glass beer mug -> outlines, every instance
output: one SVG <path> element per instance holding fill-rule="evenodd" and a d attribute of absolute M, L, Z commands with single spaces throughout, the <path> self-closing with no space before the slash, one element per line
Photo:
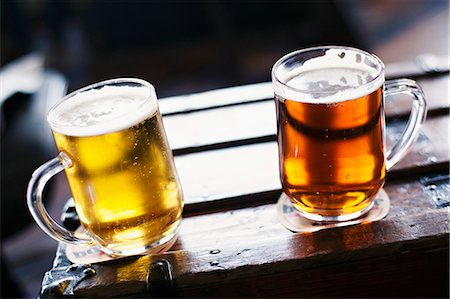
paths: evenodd
<path fill-rule="evenodd" d="M 370 210 L 374 203 L 374 197 L 384 184 L 387 171 L 404 156 L 413 143 L 426 116 L 426 104 L 422 90 L 413 80 L 405 79 L 385 81 L 383 63 L 378 57 L 358 49 L 336 46 L 327 46 L 304 49 L 287 54 L 276 62 L 272 70 L 272 80 L 274 89 L 277 118 L 277 137 L 279 156 L 280 177 L 283 191 L 289 198 L 299 213 L 309 219 L 317 221 L 345 221 L 357 218 Z M 384 98 L 399 93 L 409 95 L 413 102 L 410 118 L 402 136 L 392 148 L 386 152 L 385 133 Z"/>
<path fill-rule="evenodd" d="M 48 119 L 60 155 L 44 164 L 35 171 L 29 183 L 27 195 L 27 201 L 30 212 L 37 223 L 48 235 L 59 241 L 70 244 L 96 244 L 106 253 L 112 255 L 127 255 L 157 252 L 175 240 L 181 218 L 183 206 L 182 192 L 171 152 L 166 137 L 153 86 L 144 80 L 136 79 L 113 79 L 88 86 L 66 96 L 48 112 Z M 67 230 L 54 221 L 47 213 L 42 202 L 43 190 L 49 179 L 63 170 L 65 171 L 80 221 L 86 232 L 80 233 Z"/>

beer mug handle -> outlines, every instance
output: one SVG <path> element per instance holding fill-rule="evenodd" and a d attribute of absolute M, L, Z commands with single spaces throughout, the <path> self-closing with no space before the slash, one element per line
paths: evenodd
<path fill-rule="evenodd" d="M 68 156 L 61 152 L 59 156 L 45 163 L 35 170 L 28 185 L 27 194 L 27 203 L 29 211 L 42 230 L 55 240 L 68 244 L 74 245 L 75 244 L 79 245 L 92 243 L 92 240 L 85 235 L 79 234 L 64 228 L 51 218 L 44 206 L 42 201 L 44 189 L 49 180 L 54 176 L 62 171 L 67 167 L 71 166 L 72 162 Z"/>
<path fill-rule="evenodd" d="M 398 94 L 405 94 L 410 95 L 413 101 L 410 116 L 407 124 L 401 137 L 400 138 L 387 153 L 386 164 L 387 170 L 390 170 L 408 151 L 411 148 L 419 133 L 421 124 L 425 121 L 426 117 L 427 107 L 424 94 L 422 89 L 414 80 L 408 79 L 397 79 L 395 80 L 389 80 L 385 82 L 385 89 L 384 94 L 386 97 Z"/>

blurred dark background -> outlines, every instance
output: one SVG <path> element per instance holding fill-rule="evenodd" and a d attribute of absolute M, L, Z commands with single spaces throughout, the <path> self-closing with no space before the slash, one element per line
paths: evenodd
<path fill-rule="evenodd" d="M 445 0 L 431 0 L 239 1 L 93 1 L 86 0 L 58 1 L 31 0 L 11 1 L 1 0 L 0 98 L 1 110 L 1 219 L 2 254 L 2 297 L 37 297 L 44 271 L 50 269 L 57 243 L 48 237 L 33 223 L 25 207 L 25 189 L 33 170 L 54 155 L 54 147 L 45 119 L 45 111 L 65 93 L 91 83 L 114 77 L 140 77 L 154 84 L 160 98 L 176 95 L 270 80 L 270 70 L 274 62 L 283 55 L 296 49 L 323 44 L 351 45 L 376 53 L 386 62 L 410 60 L 421 53 L 448 54 L 448 19 L 449 3 Z M 50 212 L 57 216 L 69 194 L 63 178 L 59 178 L 49 192 L 54 200 L 48 203 Z"/>
<path fill-rule="evenodd" d="M 44 54 L 46 66 L 61 71 L 67 78 L 71 89 L 107 78 L 122 76 L 137 76 L 149 80 L 156 86 L 161 97 L 176 94 L 269 80 L 269 71 L 274 61 L 283 54 L 294 49 L 319 44 L 345 44 L 368 49 L 429 13 L 449 6 L 446 0 L 342 1 L 164 1 L 95 1 L 83 0 L 61 1 L 23 1 L 2 1 L 1 15 L 2 21 L 2 65 L 32 51 Z"/>
<path fill-rule="evenodd" d="M 45 55 L 46 66 L 60 70 L 68 79 L 72 88 L 106 78 L 131 75 L 149 79 L 157 88 L 161 96 L 269 80 L 269 71 L 272 64 L 280 54 L 292 49 L 322 43 L 339 43 L 360 45 L 361 41 L 354 34 L 335 3 L 331 1 L 281 1 L 277 2 L 221 1 L 194 2 L 190 1 L 76 1 L 35 1 L 3 2 L 2 13 L 3 24 L 2 37 L 3 64 L 31 51 L 39 51 Z"/>

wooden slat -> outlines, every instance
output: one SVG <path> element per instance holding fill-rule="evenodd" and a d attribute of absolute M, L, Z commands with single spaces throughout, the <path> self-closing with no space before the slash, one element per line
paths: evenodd
<path fill-rule="evenodd" d="M 228 201 L 227 205 L 239 204 L 243 197 L 251 197 L 249 204 L 260 201 L 261 205 L 271 198 L 263 196 L 265 193 L 276 194 L 280 190 L 277 147 L 276 141 L 263 143 L 197 153 L 175 157 L 175 161 L 184 191 L 187 211 L 192 211 L 204 208 L 214 209 L 215 204 L 220 205 Z M 405 175 L 418 175 L 437 169 L 448 168 L 449 134 L 449 118 L 444 116 L 427 119 L 420 136 L 410 152 L 405 158 L 396 165 L 389 175 L 389 178 L 399 177 L 398 173 Z M 387 136 L 388 142 L 397 136 L 403 130 L 403 123 L 399 122 L 387 127 Z M 203 206 L 207 202 L 211 205 Z"/>
<path fill-rule="evenodd" d="M 255 102 L 268 99 L 273 97 L 273 91 L 271 82 L 260 83 L 238 86 L 186 95 L 164 98 L 159 100 L 159 107 L 162 115 L 170 115 L 208 109 L 216 107 L 230 106 L 245 103 Z"/>
<path fill-rule="evenodd" d="M 209 296 L 224 296 L 236 294 L 235 290 L 227 291 L 227 281 L 237 280 L 233 284 L 238 284 L 245 288 L 245 278 L 256 278 L 262 276 L 271 277 L 276 272 L 284 277 L 289 276 L 291 271 L 306 271 L 310 268 L 320 267 L 325 274 L 324 264 L 337 264 L 341 267 L 346 267 L 341 263 L 352 263 L 356 260 L 374 259 L 378 256 L 392 254 L 400 258 L 402 252 L 413 251 L 413 243 L 422 241 L 424 246 L 434 246 L 429 238 L 439 238 L 439 246 L 448 247 L 448 212 L 449 211 L 430 211 L 426 214 L 409 214 L 403 218 L 392 217 L 383 221 L 366 226 L 362 225 L 343 229 L 323 231 L 312 234 L 292 234 L 288 236 L 282 233 L 277 236 L 275 232 L 269 234 L 265 232 L 266 227 L 257 222 L 253 230 L 253 235 L 247 234 L 239 238 L 234 236 L 246 231 L 238 228 L 232 232 L 213 231 L 216 236 L 216 244 L 210 240 L 199 247 L 192 248 L 188 251 L 191 258 L 186 261 L 183 257 L 174 261 L 174 267 L 179 269 L 177 283 L 180 289 L 189 288 L 188 292 L 197 287 L 196 291 L 190 294 L 200 296 L 204 294 L 199 286 L 207 287 L 211 284 L 218 283 L 215 287 L 217 291 Z M 266 283 L 259 283 L 255 281 L 258 287 L 243 291 L 247 296 L 254 295 L 255 291 Z M 324 287 L 329 288 L 336 284 L 332 281 L 323 282 Z M 279 292 L 276 285 L 266 291 Z M 188 244 L 182 239 L 183 248 L 187 248 Z M 222 233 L 226 234 L 224 239 L 219 237 Z M 283 281 L 282 277 L 272 281 Z M 430 243 L 424 245 L 427 238 Z M 219 251 L 219 255 L 210 254 Z M 380 277 L 378 283 L 385 278 Z M 271 279 L 265 279 L 267 284 Z M 438 220 L 440 224 L 433 224 Z M 210 263 L 215 263 L 213 268 Z M 446 266 L 442 266 L 445 272 Z M 180 253 L 174 252 L 175 256 Z M 436 226 L 432 228 L 427 225 Z"/>
<path fill-rule="evenodd" d="M 169 140 L 171 148 L 175 150 L 179 150 L 184 148 L 195 147 L 238 140 L 242 140 L 269 135 L 274 135 L 276 131 L 276 126 L 275 105 L 273 101 L 262 102 L 203 111 L 193 113 L 164 117 L 164 124 Z"/>
<path fill-rule="evenodd" d="M 251 84 L 226 88 L 218 90 L 209 91 L 186 95 L 163 98 L 159 100 L 159 104 L 160 110 L 163 115 L 170 115 L 190 112 L 226 106 L 237 105 L 244 103 L 256 102 L 273 98 L 273 91 L 271 82 L 263 82 L 261 83 Z M 430 67 L 425 69 L 413 61 L 402 62 L 386 65 L 385 74 L 387 79 L 410 77 L 408 78 L 423 77 L 434 75 L 445 74 L 449 72 L 448 60 L 449 56 L 435 57 L 435 59 L 428 59 Z"/>
<path fill-rule="evenodd" d="M 430 54 L 425 54 L 417 56 L 415 61 L 403 62 L 391 63 L 386 65 L 385 76 L 390 79 L 392 78 L 417 77 L 431 76 L 429 75 L 437 74 L 448 73 L 450 68 L 449 63 L 449 56 L 441 56 Z"/>
<path fill-rule="evenodd" d="M 245 240 L 250 243 L 257 242 L 262 239 L 267 240 L 279 237 L 290 237 L 293 233 L 285 229 L 279 222 L 277 218 L 275 204 L 265 204 L 257 207 L 237 208 L 223 212 L 216 212 L 184 218 L 182 224 L 180 233 L 179 242 L 170 250 L 193 250 L 197 248 L 201 248 L 213 250 L 218 249 L 229 244 L 239 243 L 239 240 Z M 434 201 L 433 195 L 426 186 L 416 179 L 413 180 L 393 181 L 387 183 L 384 189 L 390 198 L 391 206 L 389 213 L 385 219 L 397 218 L 405 216 L 405 214 L 411 215 L 424 213 L 431 213 L 438 208 Z M 442 184 L 450 185 L 448 181 Z M 275 197 L 272 199 L 276 200 L 279 198 Z"/>
<path fill-rule="evenodd" d="M 276 132 L 276 124 L 275 103 L 271 100 L 235 106 L 223 107 L 214 109 L 198 111 L 190 113 L 166 116 L 163 119 L 170 145 L 176 155 L 207 150 L 275 140 Z M 442 76 L 434 80 L 424 79 L 420 81 L 428 100 L 429 114 L 448 114 L 449 104 L 449 76 Z M 401 117 L 409 115 L 411 100 L 405 97 L 397 96 L 386 102 L 386 114 L 388 118 Z"/>
<path fill-rule="evenodd" d="M 450 93 L 450 75 L 442 75 L 434 78 L 424 78 L 417 81 L 424 91 L 428 106 L 429 115 L 444 114 L 448 115 L 450 104 L 449 91 Z M 386 101 L 385 111 L 388 118 L 408 116 L 411 108 L 411 100 L 407 97 L 396 96 L 391 100 Z"/>
<path fill-rule="evenodd" d="M 407 288 L 408 280 L 403 277 L 394 277 L 401 273 L 406 276 L 410 268 L 404 269 L 400 267 L 406 264 L 403 259 L 410 261 L 412 256 L 418 255 L 437 254 L 438 260 L 432 260 L 433 264 L 414 263 L 416 270 L 423 271 L 433 269 L 437 275 L 445 275 L 432 287 L 439 287 L 439 295 L 445 287 L 445 276 L 448 266 L 441 264 L 443 255 L 448 248 L 449 224 L 448 211 L 440 209 L 423 214 L 408 215 L 400 218 L 395 217 L 367 225 L 363 225 L 320 231 L 313 234 L 294 234 L 268 238 L 261 234 L 260 239 L 242 241 L 224 240 L 218 244 L 211 243 L 197 247 L 174 251 L 158 256 L 149 256 L 106 264 L 93 265 L 97 275 L 80 282 L 75 288 L 75 295 L 85 297 L 112 295 L 144 294 L 149 265 L 153 261 L 161 258 L 169 261 L 173 267 L 178 296 L 210 297 L 245 296 L 279 296 L 283 294 L 307 296 L 313 294 L 324 296 L 333 296 L 333 288 L 339 280 L 339 276 L 349 271 L 347 284 L 339 287 L 341 295 L 352 290 L 361 296 L 367 296 L 375 287 L 386 284 L 394 278 L 404 284 L 390 286 L 394 290 L 410 294 Z M 328 275 L 326 280 L 320 279 L 316 276 L 306 276 L 304 282 L 308 284 L 322 283 L 322 289 L 311 289 L 301 284 L 292 285 L 289 291 L 280 290 L 277 284 L 285 280 L 293 282 L 292 275 L 310 272 L 320 268 L 323 276 Z M 378 275 L 367 277 L 355 275 L 354 268 Z M 383 268 L 373 267 L 374 260 L 386 261 L 390 263 L 381 262 Z M 409 285 L 416 290 L 417 277 Z M 336 270 L 330 275 L 326 274 L 328 267 Z M 367 282 L 371 290 L 365 289 Z M 229 288 L 238 285 L 240 289 Z M 386 290 L 383 294 L 389 294 L 389 290 Z M 215 235 L 218 240 L 221 235 Z M 269 283 L 276 280 L 276 284 Z M 395 276 L 390 272 L 394 270 Z"/>
<path fill-rule="evenodd" d="M 394 168 L 395 171 L 399 171 L 413 169 L 418 169 L 445 162 L 448 162 L 449 156 L 449 140 L 450 120 L 447 115 L 436 117 L 428 118 L 424 125 L 422 126 L 420 134 L 411 150 Z M 388 123 L 386 137 L 388 146 L 393 144 L 402 133 L 405 125 L 405 122 L 394 122 Z"/>
<path fill-rule="evenodd" d="M 449 108 L 450 102 L 449 95 L 450 97 L 450 75 L 446 75 L 433 78 L 424 78 L 418 81 L 422 87 L 428 100 L 429 104 L 429 110 L 433 110 Z"/>

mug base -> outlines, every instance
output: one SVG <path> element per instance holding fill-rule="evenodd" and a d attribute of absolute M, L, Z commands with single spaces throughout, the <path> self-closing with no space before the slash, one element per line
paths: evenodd
<path fill-rule="evenodd" d="M 383 219 L 388 214 L 390 207 L 390 200 L 388 194 L 381 188 L 374 198 L 372 208 L 366 207 L 368 211 L 364 213 L 365 209 L 358 212 L 362 215 L 355 219 L 344 221 L 341 220 L 337 221 L 333 217 L 331 221 L 318 221 L 312 220 L 303 216 L 294 205 L 288 195 L 282 193 L 276 205 L 277 213 L 277 217 L 280 223 L 286 228 L 293 232 L 310 233 L 325 229 L 340 227 L 365 223 L 375 222 Z M 354 214 L 344 216 L 355 216 Z"/>
<path fill-rule="evenodd" d="M 177 226 L 168 234 L 161 239 L 149 245 L 144 246 L 127 250 L 116 250 L 108 248 L 101 247 L 101 251 L 112 257 L 120 257 L 138 255 L 148 255 L 159 254 L 164 252 L 171 248 L 176 241 L 178 236 L 179 226 L 180 228 L 180 221 Z"/>
<path fill-rule="evenodd" d="M 72 263 L 79 264 L 91 264 L 110 261 L 130 256 L 149 255 L 160 254 L 170 249 L 176 241 L 178 236 L 178 226 L 173 232 L 158 242 L 148 246 L 128 251 L 114 251 L 105 249 L 95 245 L 65 245 L 65 252 L 67 257 Z"/>
<path fill-rule="evenodd" d="M 314 214 L 310 213 L 297 209 L 297 212 L 302 216 L 308 219 L 319 222 L 343 222 L 356 219 L 360 217 L 370 211 L 374 205 L 374 201 L 371 202 L 371 203 L 362 209 L 353 213 L 346 214 L 333 216 L 326 216 L 318 214 Z"/>

